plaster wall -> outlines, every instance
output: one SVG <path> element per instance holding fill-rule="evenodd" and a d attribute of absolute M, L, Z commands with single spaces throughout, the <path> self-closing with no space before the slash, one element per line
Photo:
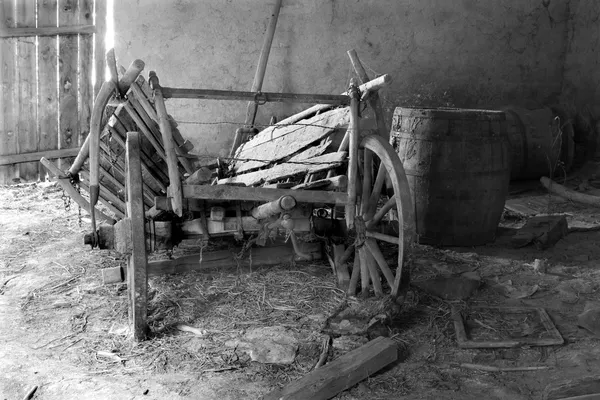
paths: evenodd
<path fill-rule="evenodd" d="M 568 45 L 564 69 L 563 100 L 578 109 L 596 109 L 595 117 L 600 117 L 600 107 L 594 107 L 594 103 L 598 103 L 600 98 L 600 3 L 596 0 L 572 0 L 570 6 Z"/>
<path fill-rule="evenodd" d="M 382 92 L 389 125 L 394 107 L 401 106 L 497 107 L 509 104 L 537 106 L 555 100 L 561 91 L 567 34 L 568 0 L 332 0 L 284 0 L 262 91 L 335 94 L 344 91 L 353 73 L 345 51 L 355 48 L 371 75 L 389 73 L 395 82 Z M 129 0 L 115 2 L 115 48 L 119 63 L 126 66 L 135 58 L 144 59 L 148 70 L 156 70 L 163 86 L 217 89 L 250 90 L 273 0 Z M 228 153 L 235 129 L 244 125 L 246 102 L 184 101 L 168 100 L 167 108 L 179 122 L 180 131 L 196 145 L 194 152 L 211 157 Z M 281 118 L 310 105 L 277 104 L 260 107 L 257 123 L 267 123 L 271 115 Z"/>

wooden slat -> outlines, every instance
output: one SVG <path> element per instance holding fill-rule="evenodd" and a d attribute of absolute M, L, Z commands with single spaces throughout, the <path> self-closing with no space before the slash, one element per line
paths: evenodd
<path fill-rule="evenodd" d="M 36 45 L 33 37 L 17 39 L 17 83 L 19 87 L 18 118 L 18 154 L 38 151 L 37 97 Z M 17 2 L 16 27 L 35 27 L 36 9 L 36 0 L 22 0 Z M 39 176 L 39 166 L 37 162 L 19 164 L 19 173 L 21 180 L 37 180 Z"/>
<path fill-rule="evenodd" d="M 57 51 L 57 37 L 39 37 L 38 48 L 38 120 L 40 137 L 39 144 L 39 149 L 41 152 L 58 149 L 58 124 L 57 73 L 58 64 Z M 58 4 L 58 0 L 49 0 L 39 2 L 38 7 L 38 27 L 56 27 Z M 41 172 L 43 177 L 46 171 L 40 163 Z M 49 152 L 43 155 L 45 158 L 53 158 Z M 77 156 L 70 154 L 67 156 Z"/>
<path fill-rule="evenodd" d="M 29 163 L 33 162 L 37 163 L 42 156 L 48 159 L 53 159 L 65 157 L 73 157 L 77 155 L 79 150 L 77 147 L 72 149 L 54 150 L 49 150 L 31 153 L 16 154 L 12 155 L 8 155 L 4 156 L 0 155 L 0 166 L 22 163 Z M 41 175 L 45 175 L 45 173 Z"/>
<path fill-rule="evenodd" d="M 0 81 L 2 85 L 2 94 L 0 97 L 0 155 L 13 154 L 18 153 L 17 138 L 16 119 L 18 103 L 18 98 L 16 74 L 16 39 L 0 39 Z M 14 166 L 0 166 L 0 184 L 8 184 L 13 183 L 13 179 L 18 178 L 18 168 Z M 9 27 L 14 27 L 13 12 L 14 3 L 11 1 L 4 1 L 0 3 L 0 7 L 4 7 L 5 24 Z"/>
<path fill-rule="evenodd" d="M 241 146 L 235 157 L 241 161 L 236 162 L 234 169 L 237 173 L 241 173 L 262 167 L 273 162 L 279 161 L 304 149 L 313 143 L 322 139 L 330 134 L 334 129 L 348 125 L 350 116 L 348 108 L 341 108 L 320 114 L 307 120 L 297 123 L 308 126 L 295 125 L 285 126 L 276 126 L 265 129 L 258 134 L 250 141 Z M 243 161 L 249 159 L 252 161 Z"/>
<path fill-rule="evenodd" d="M 224 201 L 250 201 L 265 202 L 275 200 L 283 196 L 292 196 L 298 203 L 319 203 L 328 204 L 345 205 L 347 201 L 347 194 L 335 192 L 308 191 L 284 189 L 261 188 L 255 187 L 241 187 L 222 185 L 184 185 L 182 189 L 184 198 L 188 198 L 210 200 L 218 199 Z"/>
<path fill-rule="evenodd" d="M 105 57 L 106 49 L 105 40 L 106 28 L 107 0 L 94 0 L 94 11 L 95 17 L 94 24 L 97 32 L 94 35 L 94 59 L 95 67 L 94 98 L 98 93 L 101 86 L 105 79 Z"/>
<path fill-rule="evenodd" d="M 78 55 L 77 36 L 59 36 L 59 83 L 58 81 L 59 94 L 58 98 L 59 104 L 59 149 L 70 148 L 78 146 L 79 137 L 78 133 L 79 127 L 78 114 L 78 78 L 77 73 Z M 70 0 L 59 0 L 58 18 L 59 26 L 71 26 L 77 24 L 78 16 L 78 5 L 76 1 Z M 69 165 L 68 160 L 62 160 L 59 164 L 62 169 L 68 169 Z"/>
<path fill-rule="evenodd" d="M 317 103 L 340 105 L 349 104 L 348 96 L 340 95 L 308 94 L 263 92 L 258 98 L 256 92 L 203 89 L 197 89 L 181 88 L 163 87 L 164 98 L 197 99 L 220 100 L 237 100 L 254 101 L 255 99 L 259 101 L 280 102 Z"/>
<path fill-rule="evenodd" d="M 220 184 L 244 183 L 247 187 L 264 183 L 269 183 L 278 180 L 302 174 L 314 173 L 330 169 L 339 166 L 346 158 L 347 152 L 337 152 L 335 153 L 329 153 L 321 156 L 299 161 L 295 163 L 284 163 L 276 165 L 271 168 L 239 175 L 229 178 L 222 179 L 217 182 Z"/>
<path fill-rule="evenodd" d="M 79 127 L 78 132 L 78 145 L 82 146 L 89 132 L 91 113 L 91 109 L 93 102 L 92 72 L 93 64 L 93 41 L 94 39 L 92 35 L 79 35 L 79 46 L 78 44 L 79 57 L 78 74 L 79 72 L 78 91 L 78 108 L 79 119 L 78 123 Z M 78 24 L 83 25 L 93 25 L 93 0 L 79 0 Z"/>

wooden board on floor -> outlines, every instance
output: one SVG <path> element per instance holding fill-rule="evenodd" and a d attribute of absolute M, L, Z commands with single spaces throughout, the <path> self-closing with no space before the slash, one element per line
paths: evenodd
<path fill-rule="evenodd" d="M 36 48 L 35 37 L 22 37 L 17 40 L 17 83 L 19 87 L 18 114 L 18 153 L 26 153 L 38 151 L 37 94 Z M 22 0 L 17 2 L 16 19 L 17 27 L 35 27 L 36 11 L 36 0 Z M 40 170 L 37 162 L 19 164 L 19 175 L 21 180 L 37 180 Z"/>
<path fill-rule="evenodd" d="M 298 125 L 291 125 L 287 126 L 277 125 L 268 128 L 260 132 L 251 140 L 242 145 L 236 153 L 235 157 L 242 160 L 247 159 L 261 161 L 238 161 L 233 168 L 236 173 L 241 173 L 263 167 L 273 162 L 282 160 L 296 153 L 327 136 L 334 130 L 349 124 L 350 117 L 349 108 L 345 107 L 332 110 L 315 116 L 309 119 L 297 122 Z"/>
<path fill-rule="evenodd" d="M 274 391 L 263 397 L 263 400 L 327 400 L 367 378 L 391 363 L 397 360 L 397 344 L 389 338 L 379 337 L 319 368 L 314 370 L 302 378 L 287 385 L 283 389 Z"/>
<path fill-rule="evenodd" d="M 0 155 L 18 154 L 18 147 L 17 140 L 18 133 L 16 125 L 17 121 L 16 118 L 18 110 L 18 87 L 16 71 L 16 47 L 17 39 L 11 38 L 0 38 L 0 55 L 2 58 L 2 68 L 0 68 L 0 80 L 3 90 L 0 99 Z M 0 184 L 12 184 L 14 179 L 18 178 L 18 167 L 11 165 L 7 166 L 0 166 Z M 12 20 L 14 2 L 4 2 L 0 3 L 4 8 L 5 22 L 8 27 L 15 27 L 13 18 Z"/>
<path fill-rule="evenodd" d="M 79 127 L 78 114 L 78 77 L 77 73 L 78 59 L 77 35 L 62 35 L 58 37 L 59 43 L 59 79 L 58 83 L 59 119 L 59 149 L 78 147 L 79 137 L 78 133 Z M 59 0 L 58 17 L 59 26 L 69 26 L 76 25 L 78 20 L 78 3 L 70 0 Z M 59 163 L 59 167 L 64 170 L 70 166 L 69 160 L 64 159 Z"/>
<path fill-rule="evenodd" d="M 38 100 L 38 122 L 40 138 L 39 145 L 39 150 L 42 151 L 58 149 L 58 126 L 57 71 L 58 66 L 57 39 L 55 36 L 44 36 L 38 38 L 38 75 L 39 79 Z M 58 5 L 57 0 L 47 0 L 39 3 L 38 16 L 38 27 L 56 27 L 57 9 Z M 45 176 L 46 170 L 40 163 L 41 172 L 40 176 Z M 50 158 L 46 153 L 43 157 Z"/>
<path fill-rule="evenodd" d="M 271 168 L 234 176 L 234 177 L 222 179 L 217 182 L 220 184 L 242 183 L 248 186 L 258 185 L 264 183 L 268 183 L 297 175 L 319 172 L 340 166 L 342 162 L 346 159 L 347 152 L 336 152 L 300 161 L 278 164 Z"/>

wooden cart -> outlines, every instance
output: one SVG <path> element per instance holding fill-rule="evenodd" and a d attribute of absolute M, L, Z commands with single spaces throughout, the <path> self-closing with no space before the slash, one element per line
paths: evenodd
<path fill-rule="evenodd" d="M 69 171 L 61 172 L 47 160 L 41 160 L 77 201 L 90 209 L 93 230 L 85 239 L 92 247 L 113 248 L 129 255 L 128 267 L 109 280 L 127 279 L 130 296 L 134 338 L 141 341 L 146 335 L 147 275 L 188 271 L 235 261 L 231 251 L 208 253 L 179 259 L 149 263 L 147 237 L 153 234 L 149 221 L 164 211 L 183 231 L 195 233 L 207 241 L 215 237 L 230 236 L 242 241 L 246 254 L 259 263 L 282 263 L 290 253 L 261 249 L 268 239 L 278 235 L 290 239 L 296 260 L 310 260 L 320 253 L 320 247 L 302 240 L 306 234 L 318 232 L 330 244 L 329 258 L 340 285 L 350 295 L 367 294 L 398 296 L 403 264 L 415 236 L 415 221 L 407 179 L 401 162 L 388 140 L 382 121 L 377 91 L 391 80 L 387 75 L 369 81 L 355 52 L 348 52 L 362 82 L 360 86 L 354 81 L 343 95 L 311 95 L 284 93 L 245 92 L 161 87 L 157 75 L 151 71 L 147 82 L 139 75 L 145 65 L 137 59 L 119 78 L 115 70 L 99 92 L 94 105 L 89 136 Z M 241 138 L 248 129 L 239 131 L 231 155 L 212 177 L 194 167 L 194 158 L 187 153 L 190 147 L 182 137 L 167 112 L 164 98 L 244 100 L 260 103 L 270 101 L 294 101 L 318 105 L 268 127 L 246 143 Z M 360 137 L 359 110 L 365 102 L 376 108 L 378 132 Z M 347 126 L 335 151 L 331 151 L 330 135 L 341 126 Z M 248 157 L 250 148 L 269 149 L 267 158 Z M 117 216 L 112 218 L 100 213 L 95 207 L 100 200 Z M 89 193 L 89 204 L 71 186 L 76 181 Z M 389 258 L 389 246 L 394 246 L 394 263 Z M 283 144 L 285 148 L 280 154 L 275 150 Z M 311 136 L 310 129 L 323 131 Z M 96 225 L 103 218 L 108 224 Z M 89 170 L 84 164 L 89 157 Z"/>

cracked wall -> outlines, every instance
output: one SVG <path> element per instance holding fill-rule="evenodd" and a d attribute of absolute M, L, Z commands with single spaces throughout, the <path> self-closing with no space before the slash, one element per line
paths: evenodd
<path fill-rule="evenodd" d="M 389 117 L 396 106 L 446 106 L 492 108 L 511 104 L 535 107 L 555 100 L 561 92 L 567 33 L 568 0 L 459 0 L 284 0 L 262 91 L 332 94 L 344 91 L 352 74 L 346 51 L 355 48 L 371 74 L 389 73 L 394 79 L 392 86 L 383 92 L 384 104 Z M 135 58 L 144 59 L 148 70 L 156 70 L 163 86 L 244 90 L 250 90 L 264 34 L 272 7 L 272 1 L 246 0 L 139 0 L 115 3 L 115 48 L 119 63 L 126 66 Z M 181 132 L 195 144 L 195 152 L 209 157 L 227 154 L 235 129 L 244 124 L 246 102 L 182 101 L 168 100 L 167 107 L 179 122 Z M 267 123 L 271 115 L 281 118 L 309 105 L 279 105 L 260 107 L 257 123 Z"/>

